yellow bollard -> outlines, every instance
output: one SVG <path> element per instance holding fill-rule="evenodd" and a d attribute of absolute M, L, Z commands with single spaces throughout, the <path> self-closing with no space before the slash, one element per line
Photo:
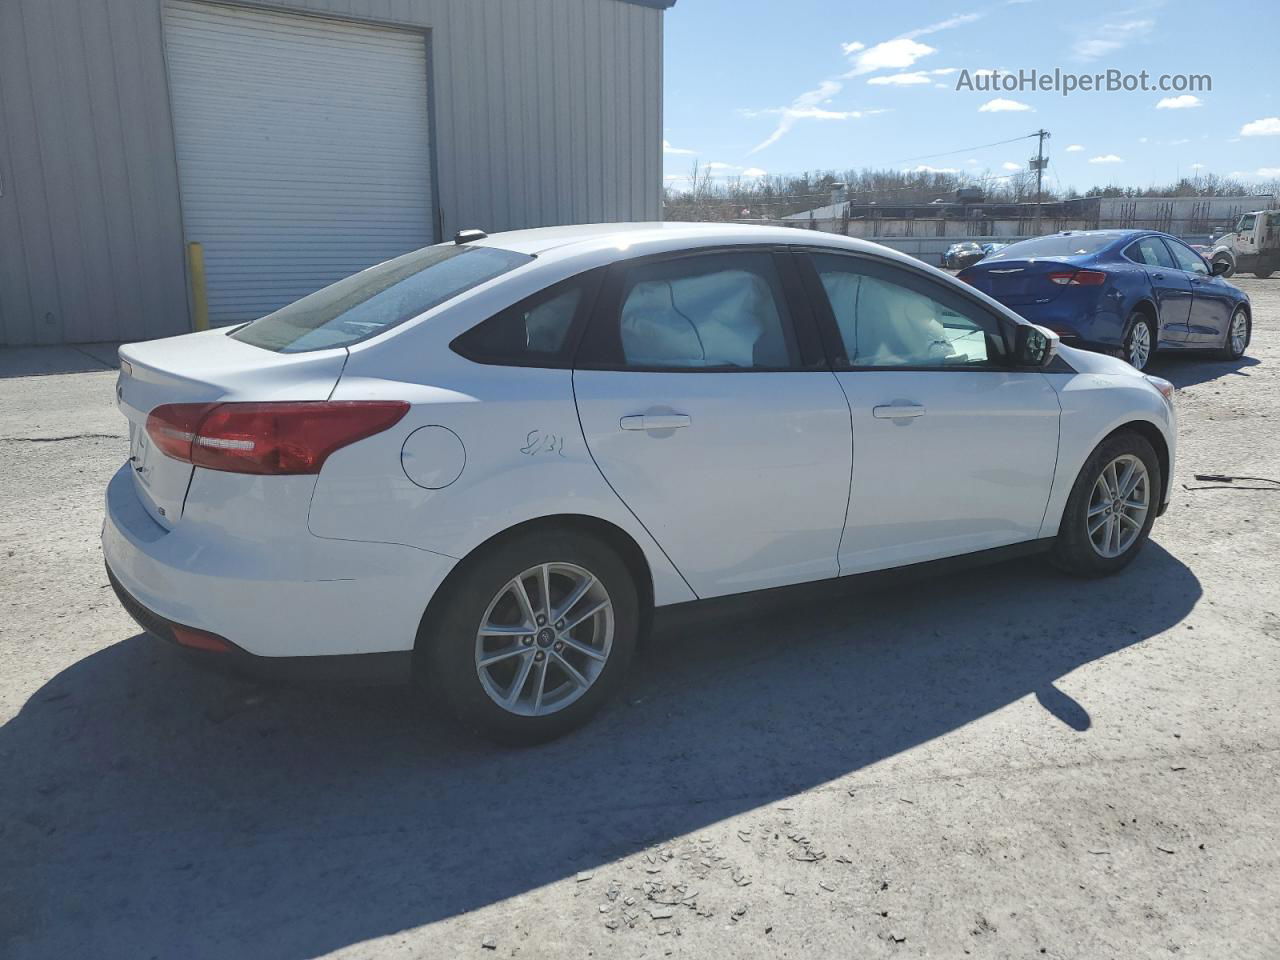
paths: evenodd
<path fill-rule="evenodd" d="M 202 331 L 209 329 L 209 321 L 204 260 L 202 244 L 190 241 L 187 245 L 187 262 L 193 313 L 193 330 Z"/>

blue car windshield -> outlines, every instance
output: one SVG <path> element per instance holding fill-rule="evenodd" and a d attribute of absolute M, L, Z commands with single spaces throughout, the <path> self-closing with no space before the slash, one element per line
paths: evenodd
<path fill-rule="evenodd" d="M 990 255 L 987 260 L 1068 257 L 1089 255 L 1099 251 L 1115 242 L 1116 236 L 1112 234 L 1092 233 L 1048 236 L 1014 243 Z"/>

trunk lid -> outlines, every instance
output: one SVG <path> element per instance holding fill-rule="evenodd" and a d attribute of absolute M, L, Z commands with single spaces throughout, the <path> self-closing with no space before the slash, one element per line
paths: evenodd
<path fill-rule="evenodd" d="M 142 503 L 157 522 L 169 529 L 179 521 L 193 469 L 191 464 L 171 458 L 155 447 L 146 432 L 147 416 L 159 405 L 173 403 L 206 403 L 226 401 L 325 400 L 333 392 L 348 355 L 345 348 L 297 354 L 276 353 L 229 338 L 224 328 L 124 346 L 119 349 L 121 364 L 116 394 L 118 406 L 129 422 L 130 452 L 134 486 Z"/>
<path fill-rule="evenodd" d="M 1051 274 L 1071 272 L 1081 268 L 1079 264 L 1063 259 L 1037 259 L 986 261 L 965 269 L 962 278 L 976 289 L 1009 306 L 1049 302 L 1061 294 L 1066 286 L 1052 282 L 1049 278 Z"/>

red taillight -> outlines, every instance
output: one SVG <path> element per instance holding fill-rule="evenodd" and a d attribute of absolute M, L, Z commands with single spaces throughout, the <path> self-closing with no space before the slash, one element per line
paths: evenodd
<path fill-rule="evenodd" d="M 229 653 L 235 649 L 230 642 L 215 634 L 172 623 L 170 627 L 175 641 L 180 645 L 188 648 L 218 653 Z"/>
<path fill-rule="evenodd" d="M 1103 285 L 1108 280 L 1105 272 L 1089 270 L 1077 270 L 1065 272 L 1057 272 L 1049 274 L 1048 279 L 1058 285 L 1095 286 Z"/>
<path fill-rule="evenodd" d="M 158 448 L 171 457 L 210 469 L 241 473 L 273 475 L 318 473 L 328 456 L 340 448 L 390 428 L 406 414 L 410 404 L 400 401 L 304 401 L 300 402 L 260 402 L 209 404 L 171 404 L 158 407 L 149 415 L 146 430 Z"/>

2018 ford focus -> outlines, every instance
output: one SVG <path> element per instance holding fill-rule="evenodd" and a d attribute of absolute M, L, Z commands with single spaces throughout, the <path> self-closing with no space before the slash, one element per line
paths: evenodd
<path fill-rule="evenodd" d="M 1117 572 L 1134 558 L 1168 499 L 1176 429 L 1171 386 L 1116 359 L 1071 349 L 989 297 L 935 269 L 871 243 L 801 230 L 668 223 L 547 228 L 486 237 L 477 231 L 370 268 L 246 325 L 122 347 L 117 397 L 130 426 L 131 455 L 108 486 L 103 551 L 121 601 L 149 632 L 223 662 L 403 666 L 468 725 L 505 741 L 542 741 L 580 724 L 616 690 L 655 608 L 956 558 L 1046 551 L 1067 571 L 1092 577 Z"/>

